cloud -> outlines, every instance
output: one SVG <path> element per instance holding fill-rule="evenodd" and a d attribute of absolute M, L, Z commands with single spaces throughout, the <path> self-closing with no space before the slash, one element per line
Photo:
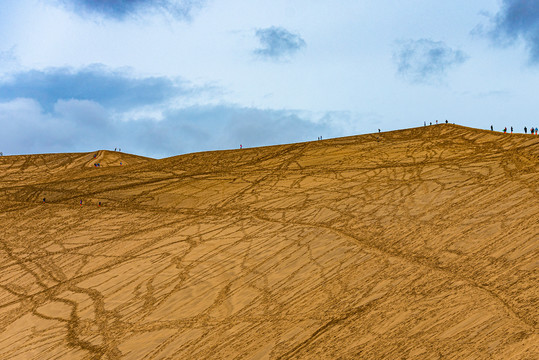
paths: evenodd
<path fill-rule="evenodd" d="M 186 96 L 203 90 L 199 88 L 197 89 L 182 80 L 163 77 L 132 78 L 126 71 L 111 71 L 100 65 L 95 65 L 75 71 L 69 68 L 53 68 L 45 70 L 34 70 L 16 73 L 0 82 L 0 100 L 8 100 L 18 98 L 31 98 L 39 102 L 49 112 L 59 99 L 73 99 L 94 101 L 110 109 L 124 111 L 131 108 L 164 103 L 178 96 Z"/>
<path fill-rule="evenodd" d="M 134 15 L 155 11 L 169 14 L 179 19 L 190 19 L 193 10 L 202 7 L 204 0 L 57 0 L 65 5 L 71 10 L 84 16 L 92 14 L 98 15 L 118 20 L 123 20 Z"/>
<path fill-rule="evenodd" d="M 60 100 L 54 105 L 52 113 L 46 112 L 36 100 L 19 98 L 0 104 L 0 124 L 3 136 L 0 149 L 5 155 L 16 154 L 59 152 L 87 152 L 99 149 L 112 149 L 119 146 L 124 151 L 158 158 L 199 151 L 237 148 L 241 144 L 245 147 L 250 147 L 298 142 L 313 140 L 319 136 L 330 137 L 349 135 L 348 129 L 339 122 L 337 114 L 330 115 L 326 114 L 319 120 L 311 115 L 294 111 L 250 108 L 231 105 L 207 105 L 195 106 L 179 109 L 163 109 L 163 120 L 141 119 L 134 121 L 122 121 L 114 118 L 109 111 L 93 101 L 67 100 Z M 356 119 L 356 124 L 361 122 Z"/>
<path fill-rule="evenodd" d="M 58 68 L 41 71 L 35 70 L 13 74 L 8 78 L 0 81 L 0 150 L 5 154 L 16 154 L 62 152 L 82 152 L 119 147 L 128 152 L 154 157 L 166 157 L 189 152 L 236 148 L 241 144 L 245 147 L 290 143 L 313 140 L 319 136 L 326 138 L 347 135 L 360 129 L 365 130 L 365 122 L 372 122 L 372 116 L 358 116 L 345 112 L 329 112 L 317 114 L 294 110 L 262 109 L 229 104 L 218 104 L 213 96 L 211 105 L 203 102 L 209 90 L 204 87 L 194 87 L 184 82 L 163 77 L 133 78 L 127 72 L 109 70 L 101 65 L 77 70 Z"/>
<path fill-rule="evenodd" d="M 534 64 L 539 64 L 539 1 L 533 0 L 503 0 L 502 6 L 500 10 L 491 20 L 493 26 L 489 34 L 495 43 L 502 46 L 514 43 L 521 38 L 525 42 L 529 50 L 530 62 Z"/>
<path fill-rule="evenodd" d="M 454 50 L 441 41 L 435 41 L 428 39 L 413 40 L 401 41 L 397 43 L 397 48 L 394 52 L 393 57 L 397 65 L 397 73 L 407 80 L 413 83 L 437 83 L 441 81 L 446 74 L 448 69 L 465 62 L 469 58 L 466 54 L 460 50 Z"/>
<path fill-rule="evenodd" d="M 269 27 L 271 28 L 257 29 L 255 34 L 258 38 L 262 47 L 253 51 L 256 55 L 262 58 L 275 60 L 282 59 L 295 53 L 306 46 L 305 41 L 297 34 L 292 33 L 281 27 Z"/>

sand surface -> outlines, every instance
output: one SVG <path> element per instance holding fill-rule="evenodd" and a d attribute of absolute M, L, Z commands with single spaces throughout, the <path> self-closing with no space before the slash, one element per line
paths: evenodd
<path fill-rule="evenodd" d="M 539 359 L 539 136 L 503 134 L 444 124 L 400 131 L 270 147 L 192 154 L 157 160 L 106 150 L 83 154 L 55 154 L 0 157 L 0 359 Z"/>

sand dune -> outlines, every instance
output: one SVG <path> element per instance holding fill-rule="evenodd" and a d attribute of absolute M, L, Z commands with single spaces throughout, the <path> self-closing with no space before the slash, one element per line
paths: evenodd
<path fill-rule="evenodd" d="M 399 131 L 269 147 L 190 154 L 157 160 L 116 152 L 102 151 L 83 154 L 56 154 L 0 157 L 0 277 L 0 359 L 485 359 L 539 359 L 539 136 L 503 134 L 446 124 Z"/>

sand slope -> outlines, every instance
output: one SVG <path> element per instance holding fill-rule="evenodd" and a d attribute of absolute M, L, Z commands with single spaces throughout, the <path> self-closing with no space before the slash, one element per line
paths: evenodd
<path fill-rule="evenodd" d="M 272 147 L 191 154 L 158 160 L 111 152 L 0 157 L 0 359 L 267 359 L 539 359 L 539 136 L 509 135 L 445 124 L 414 129 Z M 100 156 L 101 168 L 93 167 L 94 155 Z"/>

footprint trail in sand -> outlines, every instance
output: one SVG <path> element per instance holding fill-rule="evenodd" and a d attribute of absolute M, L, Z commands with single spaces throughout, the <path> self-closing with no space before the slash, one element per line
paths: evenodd
<path fill-rule="evenodd" d="M 509 135 L 445 124 L 420 128 L 289 145 L 191 154 L 158 160 L 107 151 L 84 154 L 55 154 L 0 157 L 0 359 L 194 359 L 209 358 L 331 359 L 342 358 L 383 359 L 535 359 L 539 357 L 539 136 Z"/>

